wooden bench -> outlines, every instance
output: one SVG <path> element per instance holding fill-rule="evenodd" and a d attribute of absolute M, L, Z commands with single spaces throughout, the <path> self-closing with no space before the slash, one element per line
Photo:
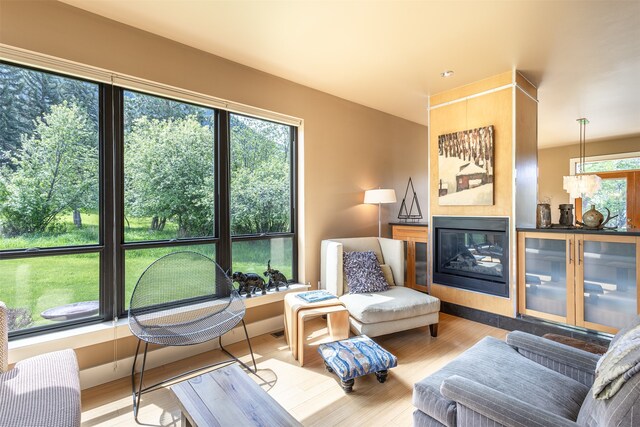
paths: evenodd
<path fill-rule="evenodd" d="M 204 427 L 229 426 L 253 426 L 276 427 L 303 426 L 285 410 L 238 366 L 234 364 L 204 374 L 172 386 L 171 389 L 177 398 L 182 414 L 182 426 Z"/>

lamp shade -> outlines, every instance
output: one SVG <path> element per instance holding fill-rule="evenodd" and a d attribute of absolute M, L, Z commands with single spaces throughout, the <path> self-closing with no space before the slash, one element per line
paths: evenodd
<path fill-rule="evenodd" d="M 375 204 L 396 203 L 395 189 L 374 189 L 365 191 L 364 199 L 364 203 L 369 204 Z"/>

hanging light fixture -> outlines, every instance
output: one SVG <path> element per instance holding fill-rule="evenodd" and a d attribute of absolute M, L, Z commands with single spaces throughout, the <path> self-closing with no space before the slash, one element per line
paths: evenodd
<path fill-rule="evenodd" d="M 572 175 L 563 177 L 563 189 L 569 193 L 571 199 L 586 197 L 591 197 L 600 189 L 601 179 L 598 175 L 592 174 L 585 174 L 585 164 L 586 138 L 585 134 L 586 126 L 589 122 L 589 120 L 585 118 L 579 118 L 578 121 L 580 125 L 580 145 L 579 174 Z"/>

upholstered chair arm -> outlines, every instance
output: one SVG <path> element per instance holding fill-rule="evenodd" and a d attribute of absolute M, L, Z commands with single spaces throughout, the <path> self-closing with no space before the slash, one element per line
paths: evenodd
<path fill-rule="evenodd" d="M 5 304 L 0 300 L 0 373 L 7 371 L 8 367 L 8 319 L 7 308 Z"/>
<path fill-rule="evenodd" d="M 440 388 L 441 394 L 457 403 L 457 427 L 469 427 L 481 425 L 496 425 L 510 427 L 577 427 L 576 422 L 566 419 L 513 397 L 476 382 L 456 375 L 445 379 Z"/>
<path fill-rule="evenodd" d="M 343 267 L 343 245 L 342 243 L 330 240 L 323 240 L 321 243 L 321 281 L 323 288 L 335 295 L 340 296 L 344 294 Z"/>
<path fill-rule="evenodd" d="M 514 331 L 507 334 L 506 342 L 513 347 L 521 354 L 537 363 L 571 378 L 591 388 L 594 380 L 596 364 L 601 356 L 591 353 L 537 336 L 519 331 Z"/>
<path fill-rule="evenodd" d="M 385 238 L 380 238 L 378 239 L 385 264 L 389 265 L 393 273 L 395 285 L 404 286 L 404 252 L 403 241 Z"/>

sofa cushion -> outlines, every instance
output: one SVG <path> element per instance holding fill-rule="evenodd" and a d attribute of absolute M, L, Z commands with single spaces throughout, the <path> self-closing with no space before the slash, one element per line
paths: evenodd
<path fill-rule="evenodd" d="M 584 385 L 561 374 L 546 368 L 522 356 L 513 348 L 504 342 L 492 337 L 487 337 L 449 363 L 443 368 L 414 385 L 413 403 L 418 409 L 447 426 L 456 426 L 456 403 L 442 396 L 439 390 L 443 380 L 453 375 L 458 375 L 494 389 L 568 419 L 575 421 L 589 389 Z"/>
<path fill-rule="evenodd" d="M 341 296 L 340 299 L 347 308 L 351 316 L 362 323 L 375 323 L 403 319 L 438 312 L 440 309 L 440 303 L 439 299 L 412 289 L 401 286 L 395 286 L 386 291 L 366 294 L 350 294 Z"/>
<path fill-rule="evenodd" d="M 364 252 L 344 252 L 343 259 L 343 263 L 344 271 L 350 294 L 356 294 L 385 291 L 389 288 L 381 268 L 373 251 L 366 251 Z"/>

